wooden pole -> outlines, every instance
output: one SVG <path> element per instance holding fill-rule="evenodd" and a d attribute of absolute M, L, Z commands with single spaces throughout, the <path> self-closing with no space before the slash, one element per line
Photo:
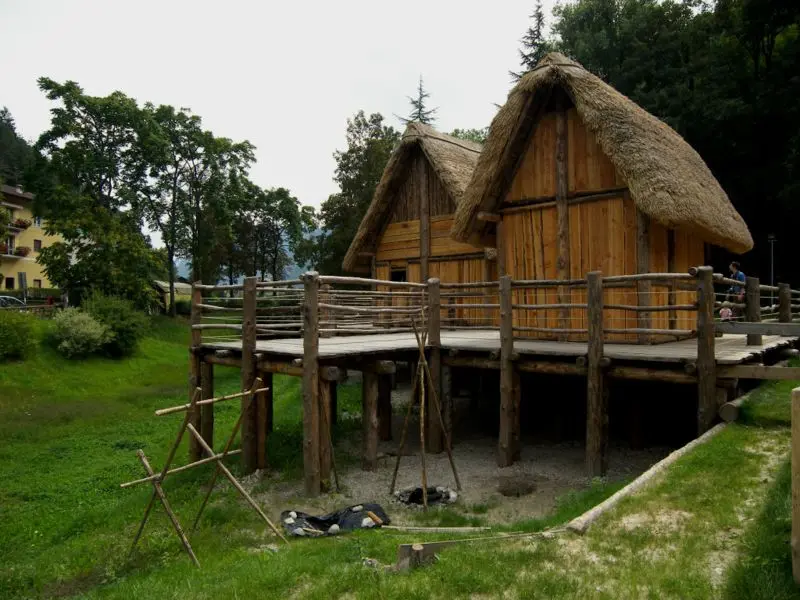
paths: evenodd
<path fill-rule="evenodd" d="M 372 370 L 364 370 L 362 374 L 362 417 L 363 433 L 362 456 L 362 470 L 371 471 L 377 469 L 378 427 L 377 407 L 378 401 L 378 374 Z"/>
<path fill-rule="evenodd" d="M 669 228 L 667 242 L 667 271 L 671 273 L 676 272 L 676 239 L 675 230 Z M 676 283 L 674 280 L 669 282 L 668 302 L 668 306 L 675 306 L 677 302 Z M 678 321 L 677 312 L 671 309 L 668 316 L 668 329 L 677 329 Z"/>
<path fill-rule="evenodd" d="M 257 433 L 258 455 L 258 468 L 263 469 L 267 468 L 269 464 L 267 449 L 269 435 L 272 431 L 273 425 L 273 373 L 261 371 L 258 375 L 262 382 L 262 389 L 266 387 L 265 391 L 259 393 L 256 400 L 257 412 Z"/>
<path fill-rule="evenodd" d="M 434 398 L 441 398 L 441 373 L 440 302 L 440 280 L 432 277 L 428 282 L 428 334 L 427 338 L 430 348 L 429 352 L 428 367 L 431 376 L 426 410 L 427 420 L 426 425 L 428 450 L 433 453 L 441 453 L 443 449 L 442 429 L 440 425 L 439 415 L 432 403 Z"/>
<path fill-rule="evenodd" d="M 243 298 L 242 351 L 241 386 L 242 391 L 251 389 L 256 377 L 256 305 L 257 277 L 246 277 L 244 281 Z M 245 396 L 241 401 L 243 417 L 241 429 L 242 459 L 243 473 L 248 474 L 256 470 L 260 461 L 257 434 L 257 402 L 251 402 L 251 397 Z"/>
<path fill-rule="evenodd" d="M 636 208 L 637 224 L 637 273 L 650 273 L 650 218 L 640 210 Z M 642 307 L 647 307 L 651 305 L 651 281 L 637 281 L 637 306 Z M 637 312 L 637 329 L 650 329 L 652 325 L 651 312 Z M 641 344 L 646 344 L 650 342 L 649 334 L 640 333 L 637 340 Z"/>
<path fill-rule="evenodd" d="M 760 292 L 760 283 L 758 277 L 746 277 L 745 288 L 745 320 L 748 322 L 761 322 Z M 759 334 L 747 334 L 747 346 L 761 346 L 763 343 L 763 336 Z"/>
<path fill-rule="evenodd" d="M 515 429 L 514 420 L 514 368 L 512 360 L 513 350 L 513 322 L 512 309 L 511 278 L 507 275 L 500 278 L 499 286 L 500 300 L 500 341 L 501 345 L 500 368 L 500 419 L 497 463 L 501 467 L 513 465 L 514 447 L 514 433 Z"/>
<path fill-rule="evenodd" d="M 417 163 L 418 167 L 418 186 L 420 214 L 420 265 L 421 281 L 424 282 L 428 280 L 429 274 L 429 260 L 431 244 L 430 225 L 430 210 L 427 179 L 427 160 L 422 152 L 419 150 Z"/>
<path fill-rule="evenodd" d="M 791 477 L 792 499 L 792 518 L 791 541 L 792 571 L 795 582 L 800 585 L 800 388 L 795 388 L 792 392 L 792 410 L 791 425 L 792 429 L 791 446 Z"/>
<path fill-rule="evenodd" d="M 331 322 L 337 316 L 337 311 L 328 309 L 327 306 L 334 303 L 330 294 L 331 288 L 331 284 L 325 284 L 320 286 L 320 302 L 323 306 L 320 307 L 320 320 L 325 323 L 323 328 L 327 330 L 333 329 L 337 326 Z M 326 331 L 324 332 L 320 332 L 320 337 L 331 337 L 331 331 Z"/>
<path fill-rule="evenodd" d="M 588 342 L 587 365 L 587 420 L 586 443 L 586 464 L 589 477 L 604 476 L 607 469 L 608 415 L 601 362 L 603 357 L 603 292 L 602 273 L 595 271 L 587 274 L 587 300 Z"/>
<path fill-rule="evenodd" d="M 570 275 L 569 209 L 568 200 L 568 171 L 567 167 L 568 153 L 568 126 L 567 112 L 563 105 L 564 98 L 558 96 L 557 101 L 556 126 L 556 154 L 555 158 L 556 176 L 557 245 L 558 254 L 556 263 L 558 278 L 564 280 L 569 279 Z M 559 327 L 563 329 L 568 327 L 570 312 L 570 308 L 562 308 L 559 313 Z M 558 303 L 569 303 L 570 292 L 568 288 L 558 287 Z"/>
<path fill-rule="evenodd" d="M 698 435 L 705 433 L 712 425 L 717 414 L 715 340 L 714 313 L 714 304 L 715 296 L 713 282 L 713 267 L 704 266 L 697 269 L 698 286 L 697 341 L 697 370 L 696 374 L 698 382 Z"/>
<path fill-rule="evenodd" d="M 319 447 L 319 366 L 318 362 L 319 346 L 319 323 L 318 300 L 320 282 L 318 273 L 312 272 L 304 274 L 303 333 L 304 346 L 303 363 L 303 427 L 304 481 L 305 491 L 308 496 L 315 497 L 320 494 Z"/>
<path fill-rule="evenodd" d="M 192 284 L 192 296 L 190 316 L 191 330 L 189 397 L 193 397 L 197 389 L 202 386 L 202 371 L 203 357 L 201 352 L 202 338 L 202 330 L 194 328 L 194 325 L 199 325 L 201 321 L 202 310 L 200 306 L 202 302 L 202 290 L 198 287 L 202 283 L 198 281 Z M 202 448 L 191 438 L 189 444 L 189 455 L 190 463 L 202 457 Z M 202 418 L 200 414 L 194 414 L 192 423 L 201 428 Z"/>
<path fill-rule="evenodd" d="M 319 437 L 320 473 L 321 487 L 323 491 L 329 491 L 331 488 L 331 469 L 333 456 L 331 422 L 331 382 L 319 377 L 319 408 L 320 412 L 319 423 Z"/>
<path fill-rule="evenodd" d="M 779 322 L 792 322 L 791 307 L 791 289 L 789 283 L 779 283 L 778 286 L 779 290 L 778 294 L 779 302 Z"/>
<path fill-rule="evenodd" d="M 214 404 L 205 404 L 200 407 L 200 428 L 203 438 L 209 445 L 213 447 L 214 431 Z M 201 399 L 214 398 L 214 365 L 204 360 L 200 364 L 200 369 Z M 200 449 L 198 444 L 198 451 Z"/>
<path fill-rule="evenodd" d="M 495 232 L 496 236 L 496 262 L 498 279 L 506 274 L 505 235 L 505 231 L 503 221 L 501 220 L 496 223 L 496 228 Z"/>

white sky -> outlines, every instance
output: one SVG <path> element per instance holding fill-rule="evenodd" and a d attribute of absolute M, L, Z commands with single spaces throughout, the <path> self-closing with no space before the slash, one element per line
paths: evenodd
<path fill-rule="evenodd" d="M 304 204 L 317 206 L 335 191 L 333 151 L 344 147 L 346 119 L 359 110 L 382 113 L 391 125 L 401 128 L 394 114 L 408 114 L 407 96 L 412 94 L 422 73 L 432 106 L 439 106 L 437 129 L 486 127 L 495 113 L 494 103 L 504 103 L 510 84 L 508 70 L 517 68 L 519 40 L 528 24 L 535 0 L 504 0 L 487 4 L 450 0 L 407 0 L 401 3 L 351 0 L 302 1 L 112 0 L 0 0 L 0 106 L 8 106 L 23 137 L 33 141 L 49 125 L 49 103 L 35 85 L 38 76 L 75 80 L 91 95 L 105 95 L 117 89 L 138 100 L 191 108 L 216 135 L 251 141 L 257 148 L 251 178 L 262 187 L 287 187 Z M 549 29 L 552 0 L 545 0 L 544 7 Z"/>

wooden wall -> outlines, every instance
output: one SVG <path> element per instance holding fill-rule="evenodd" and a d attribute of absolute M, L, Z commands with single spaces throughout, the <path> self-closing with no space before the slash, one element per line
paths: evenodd
<path fill-rule="evenodd" d="M 637 209 L 627 193 L 624 181 L 600 147 L 592 133 L 586 129 L 574 108 L 568 108 L 566 118 L 567 153 L 566 159 L 569 271 L 569 278 L 584 278 L 589 271 L 600 270 L 605 276 L 637 273 Z M 516 279 L 558 279 L 558 236 L 556 145 L 556 111 L 544 113 L 535 129 L 502 204 L 504 239 L 502 243 L 507 273 Z M 649 272 L 685 272 L 689 267 L 703 264 L 703 242 L 689 235 L 670 231 L 655 222 L 650 225 Z M 585 290 L 565 290 L 560 300 L 555 288 L 546 290 L 516 290 L 513 302 L 527 304 L 586 303 Z M 534 311 L 516 310 L 514 326 L 560 328 L 559 310 Z M 637 328 L 636 312 L 607 309 L 604 313 L 606 328 Z M 604 301 L 610 304 L 638 305 L 636 289 L 606 289 Z M 568 316 L 567 329 L 583 329 L 587 327 L 585 309 L 572 309 Z M 651 305 L 668 304 L 668 289 L 655 287 L 650 292 Z M 678 313 L 676 328 L 693 329 L 696 313 Z M 669 313 L 652 313 L 652 327 L 668 329 Z M 692 292 L 681 292 L 674 295 L 674 304 L 693 302 Z M 557 338 L 554 334 L 521 332 L 517 335 L 541 338 Z M 610 335 L 608 341 L 635 341 L 632 335 Z"/>

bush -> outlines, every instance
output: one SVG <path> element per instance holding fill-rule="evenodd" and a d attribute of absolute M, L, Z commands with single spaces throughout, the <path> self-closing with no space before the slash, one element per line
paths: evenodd
<path fill-rule="evenodd" d="M 108 329 L 110 333 L 110 338 L 103 346 L 103 352 L 115 358 L 131 355 L 135 350 L 139 341 L 145 332 L 147 324 L 145 316 L 134 308 L 133 304 L 124 299 L 96 294 L 84 303 L 85 310 Z"/>
<path fill-rule="evenodd" d="M 84 357 L 98 352 L 110 339 L 111 335 L 109 329 L 87 313 L 77 308 L 68 308 L 58 313 L 53 320 L 53 330 L 51 336 L 52 342 L 60 353 L 69 358 L 75 358 Z"/>
<path fill-rule="evenodd" d="M 34 330 L 34 319 L 31 315 L 14 310 L 0 309 L 0 361 L 14 360 L 25 358 L 30 348 Z"/>
<path fill-rule="evenodd" d="M 189 316 L 191 313 L 191 300 L 181 299 L 175 301 L 176 313 L 178 315 Z"/>

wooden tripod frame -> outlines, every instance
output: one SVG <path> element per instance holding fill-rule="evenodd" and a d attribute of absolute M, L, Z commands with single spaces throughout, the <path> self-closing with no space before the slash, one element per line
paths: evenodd
<path fill-rule="evenodd" d="M 129 552 L 133 552 L 142 534 L 156 500 L 160 501 L 186 551 L 196 566 L 200 565 L 187 536 L 170 506 L 161 484 L 166 476 L 213 462 L 216 467 L 209 483 L 207 492 L 193 523 L 191 531 L 195 531 L 219 475 L 223 474 L 278 537 L 288 544 L 288 540 L 270 520 L 261 508 L 222 462 L 226 458 L 240 453 L 240 450 L 230 450 L 240 428 L 244 413 L 257 395 L 268 390 L 262 387 L 262 380 L 258 377 L 250 389 L 240 393 L 208 399 L 200 399 L 201 389 L 196 387 L 189 404 L 163 409 L 156 411 L 157 416 L 181 412 L 186 412 L 183 421 L 163 467 L 159 473 L 155 473 L 142 450 L 137 450 L 137 455 L 147 475 L 145 478 L 123 483 L 120 487 L 125 488 L 148 482 L 153 486 L 153 493 L 147 506 Z M 229 400 L 234 398 L 244 398 L 241 411 L 222 453 L 216 454 L 202 437 L 192 423 L 198 413 L 199 406 Z M 169 469 L 184 435 L 187 430 L 208 457 L 180 467 Z"/>

